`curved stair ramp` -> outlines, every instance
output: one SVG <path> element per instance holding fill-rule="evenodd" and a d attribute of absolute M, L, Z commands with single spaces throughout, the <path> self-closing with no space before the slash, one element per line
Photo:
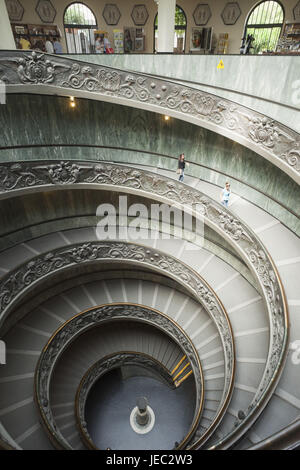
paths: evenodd
<path fill-rule="evenodd" d="M 58 428 L 73 448 L 79 444 L 83 449 L 82 437 L 78 431 L 78 419 L 74 418 L 74 405 L 71 410 L 73 416 L 65 417 L 65 423 L 60 418 L 64 418 L 59 411 L 63 408 L 64 403 L 74 403 L 81 382 L 89 369 L 93 368 L 94 364 L 114 355 L 131 354 L 136 358 L 141 355 L 147 358 L 151 358 L 156 364 L 160 364 L 160 368 L 164 368 L 168 376 L 168 383 L 174 390 L 175 395 L 178 387 L 183 386 L 187 394 L 191 396 L 191 403 L 182 403 L 183 408 L 188 407 L 187 414 L 190 420 L 186 433 L 192 424 L 194 412 L 199 412 L 202 400 L 199 395 L 199 403 L 195 402 L 196 398 L 194 393 L 188 391 L 193 388 L 193 369 L 190 361 L 184 351 L 184 344 L 182 349 L 162 331 L 156 329 L 140 321 L 119 322 L 114 319 L 110 325 L 94 329 L 78 338 L 62 356 L 54 372 L 51 382 L 51 406 L 54 411 L 53 415 Z M 172 447 L 176 441 L 180 442 L 184 437 L 184 428 L 180 428 L 180 419 L 174 419 L 175 436 L 172 442 Z M 146 312 L 148 308 L 128 303 L 107 304 L 109 308 L 134 309 L 141 309 Z M 106 434 L 102 436 L 102 447 L 115 447 L 113 428 L 111 431 L 110 443 L 104 440 L 109 438 Z M 149 398 L 155 414 L 159 413 L 154 392 L 152 397 L 149 389 Z M 161 440 L 160 446 L 168 444 L 161 433 L 161 427 L 153 438 Z M 82 428 L 85 420 L 83 403 L 78 416 L 82 416 L 81 423 Z M 130 433 L 129 420 L 129 414 L 127 413 L 125 429 Z M 183 365 L 177 374 L 172 373 L 179 363 Z M 129 402 L 133 406 L 137 397 L 128 396 Z M 120 444 L 126 447 L 127 441 L 125 435 Z M 156 445 L 151 440 L 144 445 Z M 120 427 L 124 427 L 124 422 L 121 418 Z M 191 380 L 186 388 L 184 382 Z M 161 397 L 164 402 L 164 394 L 162 389 Z M 107 391 L 108 395 L 117 391 Z M 160 426 L 166 426 L 168 423 L 161 423 Z M 128 404 L 124 402 L 124 406 L 127 410 Z M 133 358 L 128 363 L 134 364 Z M 176 399 L 172 405 L 176 407 Z M 160 421 L 158 415 L 156 421 Z M 88 431 L 85 437 L 89 437 Z M 105 375 L 103 379 L 105 385 Z"/>
<path fill-rule="evenodd" d="M 207 261 L 207 266 L 209 264 Z M 240 415 L 241 417 L 241 412 Z M 259 300 L 258 298 L 257 300 Z"/>
<path fill-rule="evenodd" d="M 11 221 L 0 243 L 0 333 L 7 346 L 7 364 L 0 368 L 0 447 L 20 449 L 87 448 L 95 446 L 88 435 L 90 422 L 84 423 L 85 400 L 89 403 L 89 395 L 81 395 L 98 369 L 139 354 L 163 370 L 167 379 L 180 393 L 195 381 L 197 394 L 190 430 L 170 447 L 192 449 L 265 448 L 269 445 L 292 448 L 299 443 L 297 438 L 291 443 L 290 432 L 297 432 L 300 406 L 299 343 L 299 268 L 298 207 L 291 206 L 290 196 L 255 184 L 247 186 L 246 172 L 233 172 L 239 194 L 232 194 L 228 211 L 219 202 L 224 167 L 217 169 L 195 161 L 186 172 L 184 184 L 179 184 L 172 169 L 175 163 L 170 155 L 161 155 L 161 149 L 147 147 L 146 161 L 158 167 L 140 166 L 140 155 L 144 149 L 114 148 L 86 141 L 86 154 L 94 158 L 121 159 L 124 163 L 80 161 L 85 152 L 81 144 L 70 158 L 78 161 L 49 161 L 50 147 L 38 141 L 35 149 L 27 136 L 17 144 L 5 135 L 2 159 L 30 159 L 24 162 L 0 163 L 0 200 L 6 209 L 5 200 L 17 202 L 18 217 Z M 0 78 L 6 82 L 8 93 L 54 94 L 100 100 L 171 116 L 207 129 L 238 143 L 240 152 L 244 147 L 256 153 L 249 171 L 264 158 L 272 174 L 285 173 L 284 181 L 299 182 L 299 134 L 281 123 L 241 105 L 182 83 L 145 74 L 123 71 L 67 58 L 21 51 L 0 51 Z M 111 202 L 120 193 L 140 201 L 173 204 L 205 222 L 204 243 L 188 234 L 178 240 L 175 222 L 171 239 L 161 238 L 166 228 L 158 223 L 157 236 L 140 244 L 119 238 L 107 243 L 99 240 L 95 231 L 95 212 L 90 201 L 97 192 L 103 202 Z M 130 321 L 112 328 L 101 323 L 104 313 L 113 308 L 139 311 L 139 323 Z M 74 202 L 78 191 L 89 191 L 89 195 L 68 211 L 58 194 Z M 140 321 L 148 315 L 159 315 L 164 324 L 158 331 Z M 68 151 L 69 135 L 61 133 L 63 148 L 53 144 L 53 159 Z M 21 212 L 36 207 L 34 220 L 31 224 Z M 38 214 L 38 207 L 48 208 L 48 214 Z M 93 322 L 94 328 L 84 327 L 86 319 Z M 173 342 L 175 329 L 182 340 Z M 192 176 L 202 172 L 206 181 Z M 189 346 L 183 352 L 183 337 Z M 76 336 L 68 336 L 74 326 Z M 129 226 L 130 217 L 122 223 Z M 103 155 L 95 154 L 102 147 Z"/>
<path fill-rule="evenodd" d="M 174 241 L 173 248 L 174 250 L 176 246 L 176 242 L 179 243 L 175 240 Z M 209 264 L 206 259 L 205 262 L 205 264 L 207 265 Z M 200 328 L 203 330 L 203 324 Z M 210 377 L 210 379 L 214 379 L 214 377 Z M 190 320 L 190 318 L 188 322 L 189 322 L 191 325 Z M 207 411 L 211 411 L 208 407 L 208 410 Z M 205 326 L 205 321 L 204 323 L 204 328 Z M 211 255 L 209 255 L 210 257 L 211 259 Z M 214 350 L 213 353 L 215 353 Z M 215 392 L 215 390 L 212 391 Z M 156 296 L 157 298 L 157 293 Z M 206 340 L 205 343 L 207 342 Z M 210 355 L 209 353 L 208 356 Z M 205 413 L 208 414 L 207 412 Z M 218 349 L 217 347 L 216 349 Z M 203 427 L 205 427 L 204 425 Z"/>
<path fill-rule="evenodd" d="M 298 320 L 299 312 L 299 290 L 297 281 L 298 277 L 300 254 L 300 245 L 299 238 L 276 218 L 260 208 L 256 204 L 251 202 L 251 196 L 247 198 L 233 193 L 229 206 L 229 211 L 244 221 L 262 242 L 270 254 L 279 274 L 282 285 L 285 291 L 289 314 L 289 328 L 290 332 L 289 351 L 287 359 L 282 365 L 282 374 L 279 383 L 262 416 L 246 435 L 245 439 L 239 443 L 238 448 L 248 448 L 280 430 L 299 417 L 300 404 L 299 383 L 297 370 L 298 362 L 298 350 L 299 324 Z M 192 176 L 192 170 L 187 169 L 184 184 L 189 187 L 198 189 L 216 201 L 219 201 L 221 188 L 217 185 L 200 180 Z M 142 167 L 148 169 L 156 174 L 160 174 L 174 179 L 174 171 L 163 168 Z M 261 334 L 258 329 L 253 335 Z M 231 280 L 229 280 L 228 290 L 231 286 Z M 135 164 L 135 168 L 143 168 Z"/>
<path fill-rule="evenodd" d="M 10 345 L 26 342 L 26 334 L 31 338 L 33 333 L 39 336 L 44 336 L 48 333 L 40 331 L 39 326 L 49 323 L 49 331 L 53 326 L 53 319 L 58 324 L 64 320 L 65 312 L 69 310 L 71 315 L 80 308 L 83 309 L 90 305 L 91 299 L 95 305 L 95 302 L 99 302 L 117 300 L 126 301 L 131 297 L 127 292 L 126 286 L 129 281 L 106 281 L 96 284 L 91 293 L 87 287 L 83 286 L 79 293 L 77 288 L 73 289 L 71 295 L 63 295 L 50 301 L 50 309 L 47 305 L 39 308 L 28 317 L 24 322 L 20 322 L 15 329 L 8 333 L 6 340 Z M 207 343 L 204 334 L 201 338 L 201 332 L 213 323 L 207 319 L 203 321 L 203 309 L 196 304 L 192 299 L 186 299 L 182 301 L 181 296 L 173 289 L 165 289 L 161 286 L 152 287 L 150 283 L 145 281 L 139 282 L 137 287 L 137 281 L 132 281 L 128 284 L 131 288 L 129 292 L 133 291 L 134 295 L 132 300 L 147 303 L 147 302 L 153 307 L 158 305 L 163 307 L 166 303 L 168 307 L 168 314 L 175 316 L 184 313 L 181 320 L 182 324 L 188 326 L 196 331 L 196 335 L 200 343 Z M 213 345 L 217 347 L 213 354 L 219 353 L 222 349 L 216 333 L 212 334 L 209 342 L 214 341 Z M 175 380 L 178 379 L 178 386 L 184 376 L 176 374 L 174 376 Z M 9 354 L 16 355 L 16 360 L 20 351 L 11 349 Z M 215 365 L 209 367 L 210 369 L 222 365 L 224 361 L 220 361 Z M 178 313 L 177 309 L 178 301 L 182 307 Z M 18 367 L 22 370 L 23 365 L 18 361 Z M 9 407 L 6 407 L 3 414 L 10 411 Z M 220 374 L 221 380 L 224 375 L 224 372 Z M 219 390 L 223 389 L 219 384 Z M 44 338 L 38 338 L 43 341 Z M 182 372 L 180 368 L 178 372 Z M 102 294 L 99 298 L 99 293 Z M 24 377 L 19 377 L 20 380 Z"/>

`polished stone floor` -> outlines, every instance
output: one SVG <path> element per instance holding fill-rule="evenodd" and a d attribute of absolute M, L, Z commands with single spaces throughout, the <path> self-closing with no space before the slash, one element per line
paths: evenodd
<path fill-rule="evenodd" d="M 89 432 L 95 444 L 101 449 L 111 448 L 113 450 L 131 450 L 172 449 L 176 441 L 180 442 L 187 432 L 192 421 L 195 401 L 195 391 L 193 378 L 189 378 L 176 389 L 172 389 L 166 384 L 151 377 L 131 377 L 123 380 L 118 369 L 107 374 L 94 385 L 88 397 L 86 408 L 86 418 Z M 136 399 L 140 396 L 146 396 L 155 414 L 155 426 L 149 433 L 142 435 L 135 433 L 130 425 L 130 413 L 136 405 Z"/>

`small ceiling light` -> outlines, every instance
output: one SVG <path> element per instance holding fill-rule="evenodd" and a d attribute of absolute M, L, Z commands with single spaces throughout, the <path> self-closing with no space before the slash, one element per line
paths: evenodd
<path fill-rule="evenodd" d="M 164 118 L 167 122 L 170 118 L 169 116 L 165 115 Z"/>
<path fill-rule="evenodd" d="M 70 96 L 70 101 L 73 102 L 74 101 L 74 97 L 72 96 Z"/>
<path fill-rule="evenodd" d="M 76 103 L 73 101 L 71 101 L 70 105 L 73 109 L 74 108 L 76 107 Z"/>

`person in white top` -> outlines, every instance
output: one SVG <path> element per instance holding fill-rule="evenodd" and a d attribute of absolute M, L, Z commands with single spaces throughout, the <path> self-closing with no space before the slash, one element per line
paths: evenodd
<path fill-rule="evenodd" d="M 95 52 L 98 53 L 104 53 L 104 37 L 102 33 L 101 35 L 97 35 L 95 39 Z"/>
<path fill-rule="evenodd" d="M 230 194 L 231 193 L 230 186 L 229 182 L 227 182 L 226 181 L 225 186 L 221 193 L 221 200 L 222 204 L 226 207 L 228 207 L 229 200 Z"/>
<path fill-rule="evenodd" d="M 45 44 L 46 52 L 50 54 L 54 54 L 54 49 L 52 41 L 50 39 L 50 38 L 46 40 Z"/>

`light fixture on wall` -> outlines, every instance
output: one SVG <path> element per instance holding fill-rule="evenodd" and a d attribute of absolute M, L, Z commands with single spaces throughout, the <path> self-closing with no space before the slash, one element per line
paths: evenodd
<path fill-rule="evenodd" d="M 165 122 L 166 121 L 170 120 L 170 116 L 166 115 L 164 117 Z"/>
<path fill-rule="evenodd" d="M 70 96 L 70 106 L 73 108 L 77 107 L 76 106 L 75 98 L 72 96 Z"/>

